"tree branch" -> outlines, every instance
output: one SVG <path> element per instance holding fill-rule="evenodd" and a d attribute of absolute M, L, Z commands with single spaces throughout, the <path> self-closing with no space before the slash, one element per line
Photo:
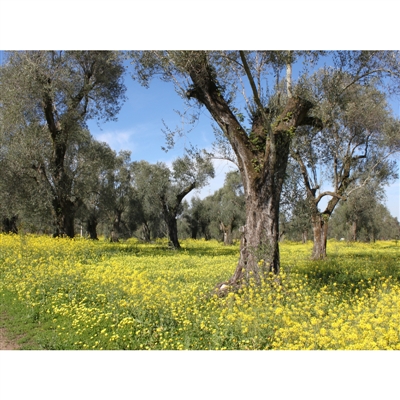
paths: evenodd
<path fill-rule="evenodd" d="M 326 191 L 322 193 L 318 195 L 319 196 L 315 199 L 315 203 L 318 204 L 321 199 L 326 196 L 328 196 L 328 195 L 344 201 L 348 200 L 347 199 L 346 197 L 342 196 L 337 193 L 329 191 Z"/>
<path fill-rule="evenodd" d="M 364 74 L 360 76 L 358 76 L 347 85 L 339 94 L 340 97 L 347 89 L 358 81 L 370 75 L 372 75 L 378 72 L 385 72 L 390 75 L 393 75 L 393 72 L 389 70 L 382 68 L 378 68 L 380 69 L 373 70 Z"/>
<path fill-rule="evenodd" d="M 292 149 L 291 154 L 291 156 L 298 162 L 303 178 L 304 183 L 306 187 L 306 189 L 310 196 L 315 197 L 315 194 L 316 188 L 312 188 L 310 182 L 309 175 L 304 163 L 298 151 L 293 151 Z"/>
<path fill-rule="evenodd" d="M 248 79 L 253 93 L 253 97 L 258 107 L 263 118 L 263 121 L 266 126 L 269 126 L 268 119 L 263 106 L 259 97 L 255 83 L 248 64 L 245 55 L 243 51 L 239 51 L 240 56 L 242 60 L 244 70 Z"/>

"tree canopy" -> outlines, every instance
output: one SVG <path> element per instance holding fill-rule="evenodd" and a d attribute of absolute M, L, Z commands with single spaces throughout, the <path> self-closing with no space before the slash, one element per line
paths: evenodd
<path fill-rule="evenodd" d="M 35 126 L 42 132 L 41 141 L 50 143 L 51 149 L 46 163 L 41 163 L 38 170 L 49 185 L 52 196 L 52 207 L 55 237 L 62 234 L 74 237 L 74 217 L 81 203 L 81 198 L 72 194 L 72 182 L 71 175 L 66 167 L 67 151 L 77 143 L 88 119 L 95 118 L 106 120 L 115 119 L 124 99 L 125 87 L 123 83 L 124 69 L 120 52 L 101 51 L 25 51 L 23 52 L 10 52 L 5 63 L 0 70 L 0 101 L 4 126 L 2 135 L 9 136 L 15 128 L 24 129 Z"/>

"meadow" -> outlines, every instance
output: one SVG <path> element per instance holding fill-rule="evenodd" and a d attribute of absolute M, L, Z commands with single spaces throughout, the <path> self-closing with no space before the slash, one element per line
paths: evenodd
<path fill-rule="evenodd" d="M 239 245 L 225 246 L 215 241 L 193 240 L 182 241 L 182 251 L 170 250 L 166 241 L 159 240 L 151 244 L 142 243 L 134 239 L 119 243 L 110 243 L 104 240 L 66 239 L 29 235 L 0 235 L 0 313 L 7 315 L 6 323 L 13 334 L 22 334 L 21 347 L 27 349 L 157 349 L 265 350 L 280 349 L 400 349 L 400 244 L 394 241 L 367 244 L 329 241 L 328 246 L 328 260 L 310 261 L 312 243 L 282 242 L 281 247 L 282 272 L 279 284 L 272 278 L 259 286 L 252 284 L 222 298 L 212 294 L 215 284 L 230 277 L 235 268 L 239 253 Z"/>

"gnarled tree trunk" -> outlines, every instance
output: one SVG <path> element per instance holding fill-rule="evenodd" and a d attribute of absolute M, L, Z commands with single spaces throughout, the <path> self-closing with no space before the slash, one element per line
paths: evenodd
<path fill-rule="evenodd" d="M 53 235 L 54 237 L 61 236 L 67 236 L 71 238 L 75 237 L 75 227 L 74 222 L 75 218 L 75 214 L 79 205 L 76 203 L 64 198 L 55 197 L 53 200 L 53 207 L 54 221 L 55 227 Z"/>
<path fill-rule="evenodd" d="M 199 53 L 197 62 L 193 61 L 188 67 L 193 84 L 187 94 L 189 98 L 195 98 L 206 107 L 229 141 L 236 156 L 243 183 L 246 201 L 246 223 L 242 230 L 242 236 L 239 261 L 233 276 L 227 281 L 216 286 L 222 292 L 226 286 L 240 285 L 242 281 L 254 277 L 258 282 L 270 272 L 278 274 L 280 270 L 280 263 L 278 242 L 279 238 L 279 203 L 287 165 L 291 139 L 299 125 L 313 124 L 314 120 L 308 117 L 308 111 L 313 107 L 310 102 L 295 96 L 288 98 L 286 104 L 281 113 L 272 120 L 267 109 L 262 105 L 257 93 L 257 89 L 250 72 L 244 53 L 240 52 L 242 62 L 252 88 L 255 101 L 257 105 L 257 113 L 253 118 L 252 131 L 249 135 L 241 125 L 227 102 L 224 98 L 212 68 L 208 63 L 206 56 Z"/>
<path fill-rule="evenodd" d="M 313 216 L 312 221 L 313 233 L 314 239 L 312 255 L 312 259 L 316 260 L 325 258 L 326 256 L 327 235 L 328 229 L 328 219 L 325 214 L 317 214 Z"/>
<path fill-rule="evenodd" d="M 178 235 L 177 222 L 176 218 L 173 214 L 166 219 L 166 220 L 170 242 L 173 248 L 179 250 L 181 247 L 178 239 Z"/>
<path fill-rule="evenodd" d="M 232 224 L 225 225 L 223 222 L 220 222 L 220 229 L 223 233 L 224 243 L 224 245 L 232 245 Z"/>
<path fill-rule="evenodd" d="M 150 242 L 151 238 L 150 233 L 150 229 L 147 222 L 143 222 L 141 230 L 142 237 L 144 241 L 149 242 Z"/>
<path fill-rule="evenodd" d="M 275 195 L 266 190 L 266 185 L 262 185 L 247 195 L 246 202 L 246 223 L 241 229 L 242 235 L 240 253 L 240 258 L 234 274 L 228 282 L 233 285 L 243 280 L 247 280 L 253 277 L 258 283 L 271 272 L 278 274 L 280 270 L 279 243 L 279 192 Z"/>
<path fill-rule="evenodd" d="M 181 203 L 184 197 L 193 190 L 196 186 L 196 182 L 192 182 L 191 184 L 184 188 L 181 192 L 177 194 L 174 200 L 172 200 L 172 204 L 169 203 L 165 194 L 161 194 L 160 199 L 163 212 L 163 216 L 167 226 L 170 242 L 173 247 L 174 248 L 179 250 L 181 247 L 178 238 L 177 220 L 178 210 Z"/>

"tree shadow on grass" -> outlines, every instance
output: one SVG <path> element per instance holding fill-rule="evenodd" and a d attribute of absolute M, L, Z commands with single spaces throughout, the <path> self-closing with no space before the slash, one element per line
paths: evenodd
<path fill-rule="evenodd" d="M 361 252 L 352 254 L 348 256 L 338 254 L 330 255 L 326 260 L 316 261 L 310 261 L 306 266 L 299 269 L 296 272 L 307 276 L 308 283 L 316 289 L 326 286 L 330 287 L 334 285 L 338 285 L 342 291 L 351 295 L 357 292 L 361 287 L 363 289 L 374 286 L 379 286 L 383 280 L 390 279 L 393 283 L 397 282 L 400 283 L 400 261 L 394 254 L 388 255 Z"/>

